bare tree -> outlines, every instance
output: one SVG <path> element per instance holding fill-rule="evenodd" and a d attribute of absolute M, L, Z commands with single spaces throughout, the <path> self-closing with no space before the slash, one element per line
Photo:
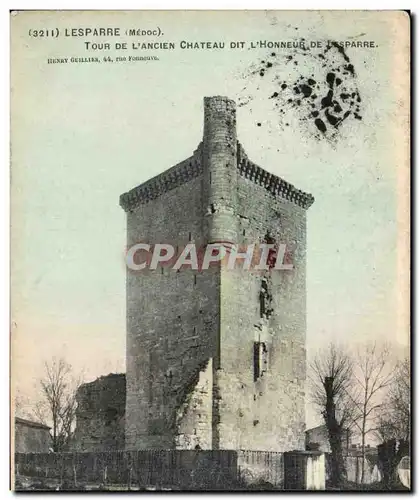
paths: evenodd
<path fill-rule="evenodd" d="M 34 418 L 32 414 L 28 397 L 23 394 L 19 389 L 15 389 L 13 396 L 13 406 L 14 416 L 22 418 L 32 419 Z"/>
<path fill-rule="evenodd" d="M 384 403 L 380 409 L 380 414 L 378 420 L 377 435 L 383 442 L 392 439 L 403 440 L 409 442 L 411 435 L 411 404 L 410 361 L 408 357 L 397 363 L 394 372 L 394 376 L 389 386 L 387 394 Z"/>
<path fill-rule="evenodd" d="M 354 385 L 351 395 L 355 410 L 354 419 L 354 423 L 359 431 L 361 436 L 362 451 L 361 482 L 364 483 L 365 473 L 365 461 L 366 439 L 369 434 L 377 430 L 378 412 L 382 406 L 386 389 L 390 386 L 393 376 L 390 363 L 390 354 L 387 345 L 379 345 L 375 342 L 362 346 L 364 347 L 358 350 L 355 360 L 354 367 Z"/>
<path fill-rule="evenodd" d="M 52 440 L 52 445 L 53 451 L 60 451 L 67 450 L 69 446 L 75 421 L 76 406 L 76 391 L 81 382 L 81 377 L 75 378 L 72 372 L 72 367 L 62 357 L 58 360 L 54 358 L 51 362 L 45 362 L 45 372 L 43 378 L 39 380 L 40 390 L 40 400 L 35 404 L 34 413 L 41 422 L 51 426 Z"/>
<path fill-rule="evenodd" d="M 310 377 L 312 389 L 312 399 L 323 417 L 327 428 L 332 458 L 332 481 L 335 486 L 339 486 L 346 478 L 346 473 L 344 464 L 342 444 L 350 426 L 354 419 L 354 406 L 350 397 L 352 382 L 353 364 L 350 356 L 343 348 L 331 343 L 328 348 L 317 355 L 310 366 Z"/>

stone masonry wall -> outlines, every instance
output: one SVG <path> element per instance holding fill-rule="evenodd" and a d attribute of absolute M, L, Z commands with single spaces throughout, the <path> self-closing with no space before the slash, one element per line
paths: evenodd
<path fill-rule="evenodd" d="M 81 385 L 77 392 L 76 426 L 72 448 L 78 451 L 103 451 L 122 450 L 125 446 L 125 417 L 126 385 L 125 374 L 111 374 L 102 377 L 92 382 Z"/>
<path fill-rule="evenodd" d="M 52 440 L 49 427 L 35 422 L 31 422 L 20 418 L 15 418 L 15 429 L 14 442 L 15 452 L 26 453 L 39 453 L 48 452 L 52 445 Z"/>
<path fill-rule="evenodd" d="M 161 266 L 155 270 L 127 271 L 127 388 L 126 443 L 127 449 L 157 448 L 170 449 L 185 441 L 178 435 L 185 435 L 185 426 L 180 429 L 179 411 L 191 395 L 200 379 L 200 372 L 208 366 L 215 353 L 219 308 L 219 278 L 216 268 L 203 273 L 188 269 L 178 271 Z M 153 243 L 168 243 L 180 248 L 193 241 L 199 246 L 204 243 L 203 224 L 202 176 L 196 176 L 181 186 L 163 193 L 160 197 L 128 213 L 128 246 L 141 242 Z M 211 417 L 206 418 L 205 413 L 211 410 L 211 391 L 202 395 L 203 409 L 195 414 L 201 419 L 202 432 L 207 436 L 211 433 Z M 191 435 L 198 424 L 191 423 Z M 203 437 L 202 446 L 208 446 L 208 440 Z M 206 429 L 205 421 L 209 422 Z"/>
<path fill-rule="evenodd" d="M 304 388 L 306 374 L 305 334 L 306 330 L 306 301 L 305 278 L 306 243 L 306 215 L 304 209 L 290 202 L 274 197 L 263 188 L 240 176 L 238 183 L 238 218 L 240 241 L 246 243 L 262 243 L 268 239 L 273 242 L 286 244 L 286 254 L 293 264 L 294 270 L 273 270 L 269 272 L 222 269 L 221 290 L 221 363 L 217 377 L 220 395 L 218 432 L 220 448 L 274 451 L 285 451 L 295 449 L 304 449 L 305 423 Z M 262 374 L 256 378 L 254 362 L 255 356 L 254 348 L 262 343 L 262 358 L 266 364 L 260 367 Z"/>
<path fill-rule="evenodd" d="M 294 270 L 264 273 L 236 270 L 232 271 L 216 266 L 202 272 L 184 268 L 178 271 L 165 267 L 127 272 L 127 372 L 126 449 L 157 448 L 199 448 L 280 451 L 304 448 L 304 414 L 306 303 L 306 209 L 313 203 L 313 198 L 250 162 L 236 139 L 235 102 L 221 96 L 204 100 L 204 139 L 191 157 L 146 183 L 121 196 L 121 204 L 127 213 L 127 247 L 137 243 L 158 244 L 166 243 L 182 249 L 190 241 L 200 248 L 215 241 L 224 244 L 270 242 L 286 244 Z"/>
<path fill-rule="evenodd" d="M 176 425 L 177 430 L 176 445 L 177 449 L 212 449 L 212 398 L 213 366 L 211 358 L 204 369 L 200 372 L 199 379 L 193 391 L 188 395 L 183 404 L 178 410 Z"/>

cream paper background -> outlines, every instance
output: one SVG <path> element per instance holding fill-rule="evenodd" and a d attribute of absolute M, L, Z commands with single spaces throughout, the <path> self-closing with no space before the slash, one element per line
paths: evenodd
<path fill-rule="evenodd" d="M 307 347 L 309 360 L 316 349 L 334 340 L 353 346 L 368 339 L 390 342 L 396 357 L 401 356 L 409 345 L 409 17 L 403 12 L 322 11 L 126 12 L 23 12 L 11 17 L 11 301 L 12 386 L 31 400 L 45 361 L 63 355 L 88 381 L 106 373 L 125 370 L 125 214 L 118 204 L 119 195 L 189 156 L 201 140 L 203 116 L 202 96 L 226 95 L 237 100 L 244 86 L 243 74 L 266 55 L 268 50 L 214 51 L 207 50 L 141 51 L 85 51 L 85 37 L 36 39 L 28 36 L 28 29 L 88 27 L 153 28 L 158 26 L 165 32 L 159 41 L 216 41 L 289 40 L 293 38 L 346 40 L 357 36 L 378 43 L 375 49 L 346 49 L 355 69 L 364 106 L 363 121 L 348 120 L 335 147 L 302 134 L 297 125 L 282 131 L 275 127 L 276 116 L 256 94 L 252 107 L 238 107 L 238 137 L 252 161 L 315 196 L 315 202 L 308 212 L 307 266 Z M 157 54 L 160 61 L 105 64 L 47 64 L 47 58 L 144 55 Z M 319 418 L 308 404 L 307 427 L 318 424 Z M 110 43 L 140 41 L 141 37 L 122 36 Z M 261 119 L 268 123 L 264 128 L 254 126 Z"/>

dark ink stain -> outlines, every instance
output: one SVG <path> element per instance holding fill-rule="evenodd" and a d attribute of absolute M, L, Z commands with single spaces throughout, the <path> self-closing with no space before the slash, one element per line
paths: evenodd
<path fill-rule="evenodd" d="M 355 74 L 354 67 L 352 64 L 349 64 L 345 66 L 344 69 L 353 75 Z"/>
<path fill-rule="evenodd" d="M 334 84 L 335 78 L 335 74 L 331 72 L 329 72 L 326 77 L 326 81 L 330 88 L 331 89 L 332 89 Z"/>
<path fill-rule="evenodd" d="M 339 122 L 340 119 L 335 116 L 331 115 L 328 109 L 326 109 L 325 112 L 325 116 L 328 121 L 332 126 L 336 126 Z"/>
<path fill-rule="evenodd" d="M 303 84 L 300 87 L 300 89 L 305 98 L 309 97 L 310 96 L 312 92 L 312 88 L 310 86 Z"/>
<path fill-rule="evenodd" d="M 316 139 L 326 138 L 329 142 L 338 140 L 340 130 L 344 122 L 350 117 L 359 121 L 363 119 L 362 105 L 355 68 L 343 47 L 336 42 L 325 42 L 325 48 L 318 52 L 312 52 L 304 39 L 300 38 L 301 45 L 297 46 L 287 55 L 272 53 L 258 64 L 248 75 L 255 78 L 264 77 L 264 87 L 275 86 L 272 90 L 264 95 L 264 99 L 270 98 L 279 119 L 280 127 L 289 127 L 291 122 L 288 118 L 292 112 L 296 115 L 301 126 L 307 126 L 306 130 Z M 270 68 L 284 68 L 287 63 L 293 61 L 293 66 L 288 68 L 289 75 L 286 80 Z M 249 104 L 255 97 L 248 94 L 244 105 Z M 256 86 L 257 93 L 261 93 L 257 84 Z M 261 122 L 256 125 L 261 127 Z"/>
<path fill-rule="evenodd" d="M 324 133 L 328 130 L 327 129 L 324 122 L 319 118 L 316 118 L 315 120 L 315 124 L 319 130 L 323 133 Z"/>
<path fill-rule="evenodd" d="M 324 98 L 321 99 L 321 107 L 323 108 L 328 107 L 332 105 L 333 91 L 331 90 L 329 90 L 327 94 Z"/>
<path fill-rule="evenodd" d="M 343 47 L 336 42 L 331 42 L 331 46 L 337 49 L 337 50 L 343 57 L 346 62 L 349 62 L 350 60 L 346 54 Z M 330 50 L 329 46 L 326 50 Z"/>

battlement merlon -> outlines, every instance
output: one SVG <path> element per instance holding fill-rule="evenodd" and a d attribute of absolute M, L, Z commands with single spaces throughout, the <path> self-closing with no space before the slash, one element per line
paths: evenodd
<path fill-rule="evenodd" d="M 120 197 L 120 206 L 127 212 L 133 211 L 140 206 L 157 198 L 162 194 L 188 182 L 202 173 L 202 169 L 201 162 L 194 156 L 191 157 L 123 194 Z M 253 181 L 254 183 L 262 186 L 275 196 L 278 196 L 294 203 L 306 209 L 310 207 L 314 201 L 313 195 L 300 190 L 280 177 L 270 173 L 249 160 L 244 152 L 242 145 L 238 141 L 238 161 L 237 168 L 240 175 Z"/>
<path fill-rule="evenodd" d="M 140 206 L 149 202 L 157 198 L 163 194 L 181 185 L 185 184 L 202 173 L 201 156 L 199 152 L 200 146 L 195 153 L 190 157 L 167 170 L 143 183 L 120 196 L 120 205 L 126 213 L 133 211 Z"/>
<path fill-rule="evenodd" d="M 242 145 L 238 141 L 237 167 L 241 176 L 246 178 L 263 187 L 273 195 L 289 201 L 307 210 L 314 203 L 315 199 L 313 195 L 305 192 L 297 188 L 292 184 L 277 176 L 268 172 L 253 162 L 249 160 Z"/>
<path fill-rule="evenodd" d="M 194 156 L 191 157 L 127 192 L 120 196 L 120 206 L 127 212 L 133 211 L 140 206 L 157 198 L 162 194 L 190 181 L 192 179 L 202 174 L 202 167 L 200 161 Z M 294 203 L 306 209 L 307 209 L 314 203 L 314 197 L 310 194 L 300 190 L 291 184 L 279 177 L 266 171 L 248 159 L 243 149 L 242 145 L 238 144 L 238 163 L 237 167 L 240 175 L 251 180 L 255 183 L 264 187 L 274 196 L 278 196 Z"/>
<path fill-rule="evenodd" d="M 232 169 L 236 168 L 240 175 L 263 187 L 274 196 L 282 198 L 306 209 L 310 207 L 314 201 L 313 196 L 298 189 L 291 184 L 277 176 L 268 172 L 248 159 L 243 147 L 236 139 L 236 107 L 235 102 L 223 96 L 204 97 L 204 126 L 203 139 L 192 156 L 120 196 L 120 206 L 127 212 L 133 211 L 140 206 L 157 198 L 164 193 L 184 184 L 204 173 L 204 164 L 209 165 L 214 186 L 209 194 L 209 204 L 220 197 L 225 199 L 235 192 L 235 184 L 231 175 L 224 174 L 221 165 L 226 168 L 225 158 L 231 158 L 228 162 Z M 217 182 L 218 173 L 224 175 L 229 182 Z M 218 192 L 221 187 L 223 192 Z M 203 154 L 206 159 L 203 162 Z"/>

